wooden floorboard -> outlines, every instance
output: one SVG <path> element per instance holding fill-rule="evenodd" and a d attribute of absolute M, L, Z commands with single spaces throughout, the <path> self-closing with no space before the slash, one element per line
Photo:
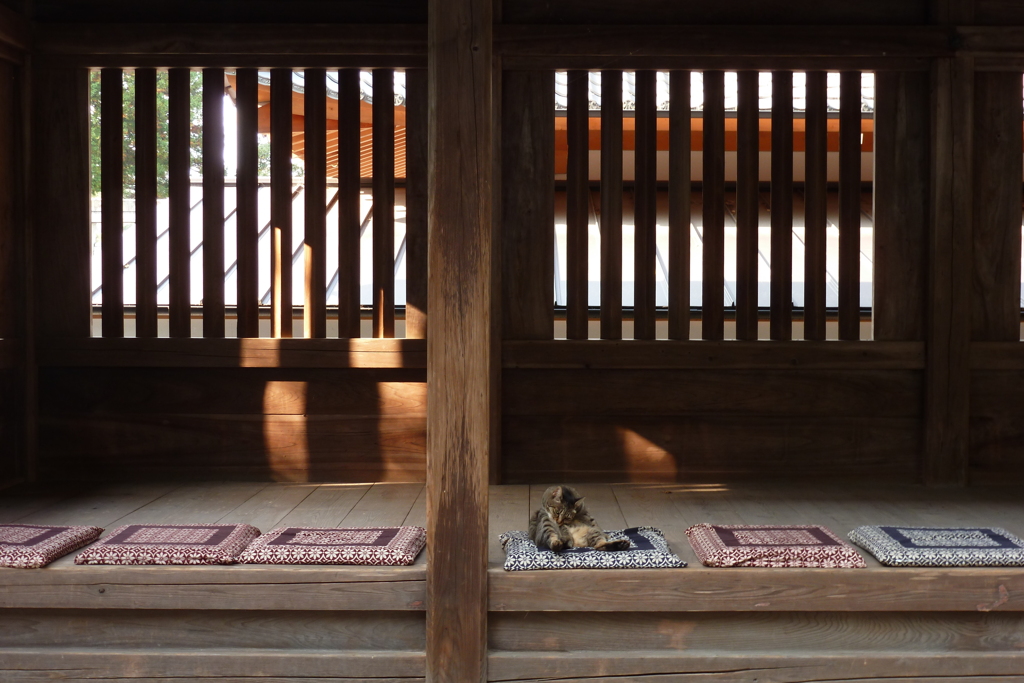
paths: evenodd
<path fill-rule="evenodd" d="M 287 515 L 278 523 L 282 526 L 333 527 L 339 526 L 344 518 L 372 487 L 368 484 L 321 484 L 305 498 Z"/>
<path fill-rule="evenodd" d="M 402 525 L 423 489 L 423 484 L 413 483 L 377 483 L 365 494 L 342 521 L 342 526 L 398 526 Z"/>
<path fill-rule="evenodd" d="M 316 484 L 271 484 L 216 521 L 222 524 L 246 523 L 255 526 L 265 533 L 278 526 L 280 521 L 289 514 L 319 486 Z"/>

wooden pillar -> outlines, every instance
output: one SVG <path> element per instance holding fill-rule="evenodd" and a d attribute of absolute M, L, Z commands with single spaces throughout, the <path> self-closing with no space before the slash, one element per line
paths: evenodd
<path fill-rule="evenodd" d="M 494 133 L 492 82 L 492 4 L 490 0 L 453 0 L 429 3 L 428 36 L 428 180 L 428 293 L 431 319 L 428 334 L 427 499 L 428 538 L 426 680 L 432 683 L 481 683 L 486 680 L 488 479 L 493 434 L 497 428 L 498 379 L 500 300 L 497 287 L 499 257 L 493 217 Z"/>

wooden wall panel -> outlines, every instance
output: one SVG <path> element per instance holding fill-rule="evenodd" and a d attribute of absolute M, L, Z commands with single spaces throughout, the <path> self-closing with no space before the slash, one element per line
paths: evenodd
<path fill-rule="evenodd" d="M 969 397 L 971 409 L 970 424 L 970 478 L 971 482 L 1017 483 L 1024 482 L 1024 422 L 1021 418 L 1020 406 L 1024 404 L 1024 371 L 1017 370 L 979 371 L 972 371 Z"/>
<path fill-rule="evenodd" d="M 554 71 L 505 71 L 502 76 L 502 139 L 501 143 L 502 183 L 502 297 L 503 339 L 552 339 L 554 332 L 553 280 L 554 276 Z"/>

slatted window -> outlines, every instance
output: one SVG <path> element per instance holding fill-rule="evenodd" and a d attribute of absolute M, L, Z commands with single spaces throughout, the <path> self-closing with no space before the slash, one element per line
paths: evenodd
<path fill-rule="evenodd" d="M 290 69 L 104 69 L 91 73 L 93 266 L 94 336 L 185 337 L 423 337 L 425 328 L 426 258 L 426 94 L 425 71 Z"/>
<path fill-rule="evenodd" d="M 556 155 L 554 300 L 557 314 L 564 311 L 565 327 L 556 321 L 555 336 L 572 338 L 869 339 L 873 271 L 872 178 L 874 74 L 857 72 L 578 72 L 555 74 Z"/>

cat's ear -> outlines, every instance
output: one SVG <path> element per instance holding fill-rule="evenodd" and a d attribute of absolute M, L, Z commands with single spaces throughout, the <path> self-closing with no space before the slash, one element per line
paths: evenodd
<path fill-rule="evenodd" d="M 579 498 L 574 505 L 574 509 L 578 512 L 578 511 L 582 510 L 585 498 Z"/>
<path fill-rule="evenodd" d="M 562 502 L 563 490 L 561 486 L 559 486 L 554 488 L 552 495 L 552 502 Z"/>

